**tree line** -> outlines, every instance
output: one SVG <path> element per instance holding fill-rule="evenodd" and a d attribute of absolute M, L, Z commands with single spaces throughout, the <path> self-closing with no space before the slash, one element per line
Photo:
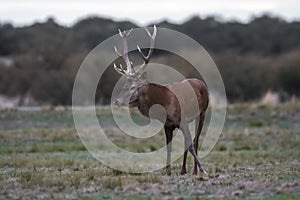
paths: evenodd
<path fill-rule="evenodd" d="M 211 54 L 221 73 L 225 84 L 228 100 L 232 102 L 241 101 L 250 101 L 259 99 L 266 91 L 271 90 L 278 92 L 286 96 L 300 96 L 300 21 L 288 22 L 280 18 L 268 15 L 253 18 L 248 24 L 235 21 L 221 21 L 214 17 L 203 18 L 196 16 L 181 24 L 174 24 L 164 20 L 156 25 L 160 27 L 164 27 L 179 31 L 186 34 L 196 40 Z M 135 23 L 127 21 L 118 21 L 97 17 L 90 17 L 81 20 L 69 27 L 60 25 L 50 18 L 45 22 L 33 24 L 29 26 L 16 27 L 8 23 L 0 23 L 0 94 L 12 97 L 30 95 L 40 104 L 66 105 L 71 104 L 72 88 L 76 73 L 81 63 L 90 50 L 107 38 L 117 33 L 118 28 L 123 30 L 138 27 Z M 98 90 L 96 97 L 96 102 L 106 104 L 110 102 L 110 93 L 114 84 L 120 76 L 112 70 L 107 70 L 106 86 Z M 156 54 L 154 59 L 160 59 L 171 65 L 176 63 L 176 57 L 172 57 L 161 54 Z"/>

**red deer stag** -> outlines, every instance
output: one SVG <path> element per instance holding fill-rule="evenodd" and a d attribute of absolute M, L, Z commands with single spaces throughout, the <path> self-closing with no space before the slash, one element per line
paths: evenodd
<path fill-rule="evenodd" d="M 153 83 L 149 83 L 146 79 L 145 68 L 149 62 L 154 48 L 154 43 L 157 31 L 156 27 L 154 26 L 152 35 L 146 27 L 145 29 L 150 38 L 150 46 L 147 56 L 142 51 L 138 45 L 137 48 L 142 57 L 144 62 L 138 69 L 134 69 L 132 62 L 129 60 L 128 53 L 127 38 L 132 30 L 126 31 L 119 31 L 119 35 L 122 37 L 123 43 L 123 53 L 120 53 L 114 46 L 115 51 L 124 61 L 126 65 L 126 68 L 114 64 L 114 67 L 117 72 L 127 77 L 127 81 L 118 97 L 114 100 L 113 104 L 117 106 L 122 106 L 137 107 L 144 116 L 149 117 L 149 110 L 153 105 L 158 104 L 164 108 L 166 113 L 166 119 L 161 120 L 157 114 L 157 119 L 163 121 L 166 138 L 167 150 L 167 159 L 166 172 L 169 176 L 171 173 L 170 161 L 171 157 L 171 143 L 173 135 L 173 131 L 178 128 L 183 132 L 185 148 L 181 173 L 182 174 L 186 174 L 186 164 L 187 150 L 191 153 L 194 159 L 194 169 L 193 173 L 197 175 L 197 166 L 201 172 L 208 174 L 201 165 L 197 157 L 198 141 L 203 125 L 209 101 L 209 96 L 207 88 L 203 82 L 197 79 L 187 79 L 181 82 L 170 84 L 165 86 Z M 199 106 L 199 112 L 196 114 L 185 113 L 185 117 L 180 114 L 182 109 L 180 105 L 184 105 L 186 110 L 195 108 L 190 104 L 190 96 L 185 96 L 182 101 L 180 104 L 177 96 L 191 95 L 186 93 L 185 92 L 184 87 L 187 83 L 192 88 L 196 98 L 196 106 Z M 196 119 L 196 132 L 194 140 L 192 141 L 188 125 L 191 122 Z M 176 95 L 172 92 L 176 90 Z M 184 117 L 184 121 L 180 118 Z"/>

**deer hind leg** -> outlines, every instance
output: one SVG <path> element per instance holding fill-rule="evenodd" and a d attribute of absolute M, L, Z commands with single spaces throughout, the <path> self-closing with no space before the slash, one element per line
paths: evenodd
<path fill-rule="evenodd" d="M 166 142 L 167 148 L 167 164 L 165 170 L 166 168 L 166 171 L 167 175 L 171 175 L 171 169 L 170 165 L 171 157 L 172 144 L 173 130 L 174 129 L 165 127 Z"/>
<path fill-rule="evenodd" d="M 187 170 L 186 169 L 186 165 L 187 153 L 188 151 L 186 146 L 185 149 L 183 157 L 183 162 L 181 171 L 181 175 L 182 175 L 186 174 Z"/>
<path fill-rule="evenodd" d="M 181 129 L 183 133 L 184 137 L 185 146 L 185 150 L 188 149 L 188 150 L 192 155 L 196 163 L 196 164 L 199 168 L 199 170 L 206 174 L 208 173 L 202 168 L 202 167 L 199 160 L 198 160 L 194 147 L 191 136 L 190 132 L 187 125 L 186 126 L 182 126 Z"/>
<path fill-rule="evenodd" d="M 190 143 L 189 145 L 186 141 L 186 139 L 184 139 L 185 141 L 184 140 L 185 144 L 183 159 L 183 162 L 181 171 L 181 175 L 183 175 L 187 173 L 186 166 L 187 155 L 188 149 L 189 147 L 187 146 L 192 144 Z M 185 135 L 183 129 L 182 131 L 184 135 Z M 183 137 L 186 138 L 185 136 Z"/>
<path fill-rule="evenodd" d="M 200 116 L 196 118 L 195 127 L 196 135 L 195 133 L 194 143 L 194 147 L 196 155 L 198 155 L 198 145 L 199 139 L 203 126 L 205 118 L 205 112 L 201 112 Z M 195 159 L 194 160 L 194 169 L 193 174 L 196 175 L 197 175 L 197 163 Z"/>

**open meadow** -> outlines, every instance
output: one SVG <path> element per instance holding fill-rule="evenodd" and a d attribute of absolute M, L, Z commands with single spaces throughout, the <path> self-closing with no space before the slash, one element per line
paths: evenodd
<path fill-rule="evenodd" d="M 188 173 L 180 176 L 180 171 L 182 159 L 177 160 L 172 166 L 172 176 L 167 176 L 163 169 L 152 173 L 138 174 L 121 172 L 107 167 L 92 157 L 82 144 L 75 130 L 71 108 L 49 108 L 33 110 L 0 110 L 0 199 L 141 199 L 242 199 L 298 199 L 300 195 L 300 101 L 273 106 L 248 104 L 229 105 L 225 126 L 219 141 L 210 154 L 201 161 L 209 173 L 209 179 L 192 175 L 193 160 L 188 155 Z M 154 139 L 144 144 L 138 143 L 119 136 L 116 129 L 111 129 L 112 141 L 131 151 L 140 152 L 154 151 L 166 141 L 163 131 Z M 104 108 L 99 107 L 97 111 L 100 117 L 105 120 Z M 109 129 L 110 124 L 104 122 L 105 126 Z"/>

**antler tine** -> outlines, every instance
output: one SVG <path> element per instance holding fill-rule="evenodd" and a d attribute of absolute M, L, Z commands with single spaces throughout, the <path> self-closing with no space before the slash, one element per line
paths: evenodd
<path fill-rule="evenodd" d="M 145 29 L 145 30 L 149 36 L 150 37 L 154 39 L 156 37 L 157 29 L 155 24 L 153 28 L 153 30 L 154 28 L 153 33 L 152 35 L 149 30 L 146 28 Z"/>
<path fill-rule="evenodd" d="M 127 35 L 128 37 L 133 30 L 133 28 L 132 28 L 126 33 L 126 37 Z M 125 32 L 125 31 L 124 30 L 124 32 Z"/>
<path fill-rule="evenodd" d="M 132 27 L 129 31 L 125 31 L 125 29 L 123 32 L 119 29 L 118 28 L 119 34 L 122 38 L 125 37 L 129 36 L 130 32 L 131 33 L 133 29 Z"/>
<path fill-rule="evenodd" d="M 123 36 L 123 34 L 121 30 L 119 28 L 118 30 L 119 34 L 122 38 Z"/>
<path fill-rule="evenodd" d="M 140 54 L 141 54 L 144 61 L 144 62 L 141 67 L 139 67 L 136 71 L 136 72 L 140 72 L 140 71 L 142 72 L 149 62 L 153 52 L 154 47 L 155 39 L 157 33 L 157 29 L 155 24 L 153 28 L 154 29 L 152 35 L 150 32 L 146 27 L 145 29 L 150 38 L 150 45 L 149 50 L 147 56 L 142 52 L 141 48 L 137 45 L 137 48 Z"/>
<path fill-rule="evenodd" d="M 115 63 L 113 63 L 114 69 L 119 73 L 122 75 L 126 74 L 125 73 L 125 72 L 121 64 L 120 64 L 119 68 Z"/>
<path fill-rule="evenodd" d="M 124 75 L 131 76 L 135 73 L 132 63 L 129 59 L 128 54 L 128 50 L 127 37 L 129 36 L 133 29 L 131 29 L 128 31 L 123 31 L 123 32 L 119 29 L 118 28 L 119 34 L 123 40 L 123 53 L 120 53 L 114 45 L 114 49 L 117 54 L 123 59 L 126 64 L 127 69 L 125 71 L 122 67 L 122 72 Z M 116 67 L 115 69 L 117 70 Z M 118 72 L 120 72 L 119 70 Z"/>
<path fill-rule="evenodd" d="M 116 46 L 114 46 L 114 49 L 117 54 L 121 57 L 123 55 L 118 51 Z"/>
<path fill-rule="evenodd" d="M 153 52 L 155 37 L 156 37 L 157 29 L 155 25 L 154 26 L 153 34 L 152 35 L 146 27 L 145 29 L 150 38 L 150 49 L 146 57 L 143 52 L 142 52 L 140 47 L 137 44 L 137 48 L 140 53 L 141 54 L 143 58 L 147 65 L 147 63 L 148 63 Z"/>

